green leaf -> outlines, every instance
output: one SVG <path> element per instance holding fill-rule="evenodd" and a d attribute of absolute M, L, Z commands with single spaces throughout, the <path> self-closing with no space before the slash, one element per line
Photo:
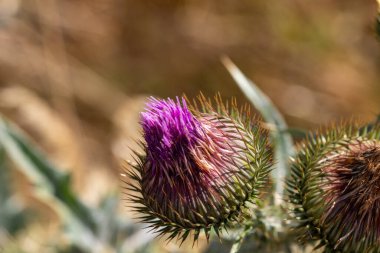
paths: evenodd
<path fill-rule="evenodd" d="M 13 195 L 11 181 L 10 172 L 6 162 L 5 151 L 0 145 L 0 204 L 0 235 L 2 230 L 5 230 L 8 234 L 12 236 L 16 234 L 20 230 L 24 227 L 30 214 L 29 211 L 24 208 L 23 203 Z"/>
<path fill-rule="evenodd" d="M 71 189 L 69 184 L 70 180 L 69 175 L 55 167 L 35 148 L 29 142 L 15 127 L 4 119 L 0 118 L 0 144 L 8 155 L 16 165 L 16 167 L 26 175 L 34 185 L 35 192 L 35 196 L 51 206 L 60 216 L 64 222 L 73 242 L 85 249 L 92 251 L 94 248 L 99 247 L 99 240 L 94 236 L 97 230 L 92 211 L 84 205 L 75 195 Z"/>
<path fill-rule="evenodd" d="M 283 117 L 267 96 L 250 80 L 246 77 L 234 63 L 229 58 L 225 57 L 221 60 L 239 87 L 252 104 L 262 115 L 264 119 L 270 126 L 272 135 L 272 139 L 275 146 L 276 169 L 271 171 L 276 183 L 276 194 L 275 199 L 277 203 L 281 203 L 284 192 L 284 180 L 289 169 L 289 157 L 294 154 L 294 147 L 292 137 L 287 131 L 288 127 Z"/>

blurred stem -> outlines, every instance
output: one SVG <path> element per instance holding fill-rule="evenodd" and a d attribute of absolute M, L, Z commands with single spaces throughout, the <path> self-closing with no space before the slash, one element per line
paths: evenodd
<path fill-rule="evenodd" d="M 243 231 L 239 234 L 234 243 L 230 251 L 230 253 L 237 253 L 240 249 L 245 238 L 252 229 L 254 225 L 255 224 L 251 223 L 246 225 L 245 224 Z"/>

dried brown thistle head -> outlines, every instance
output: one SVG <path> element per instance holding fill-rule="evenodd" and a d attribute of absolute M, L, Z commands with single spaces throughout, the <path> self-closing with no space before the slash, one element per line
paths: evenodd
<path fill-rule="evenodd" d="M 326 183 L 323 187 L 325 191 L 326 195 L 325 199 L 328 204 L 328 208 L 322 217 L 322 221 L 325 225 L 332 224 L 339 227 L 346 235 L 339 240 L 360 241 L 363 237 L 367 237 L 373 244 L 380 244 L 380 142 L 375 140 L 367 141 L 355 140 L 329 154 L 326 162 L 322 169 L 325 174 Z"/>
<path fill-rule="evenodd" d="M 325 133 L 318 133 L 303 144 L 293 162 L 290 176 L 287 181 L 287 188 L 289 199 L 292 204 L 292 214 L 303 241 L 317 241 L 319 246 L 325 246 L 326 252 L 380 252 L 380 126 L 376 125 L 365 128 L 360 128 L 350 124 L 332 128 Z"/>

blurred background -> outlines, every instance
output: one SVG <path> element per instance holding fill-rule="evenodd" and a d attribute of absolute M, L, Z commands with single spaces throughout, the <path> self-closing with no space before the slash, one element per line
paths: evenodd
<path fill-rule="evenodd" d="M 130 148 L 136 148 L 136 140 L 140 140 L 139 113 L 143 109 L 147 96 L 172 97 L 185 94 L 191 98 L 202 92 L 209 97 L 219 91 L 225 98 L 236 96 L 240 104 L 246 101 L 220 61 L 221 55 L 227 55 L 268 95 L 283 114 L 291 128 L 314 129 L 329 122 L 357 118 L 364 122 L 373 120 L 380 110 L 380 45 L 375 36 L 374 25 L 377 9 L 375 0 L 316 1 L 306 0 L 259 1 L 255 0 L 228 1 L 224 0 L 139 0 L 0 0 L 0 113 L 16 123 L 49 158 L 57 166 L 70 173 L 74 191 L 84 203 L 90 206 L 98 206 L 108 194 L 121 192 L 119 175 L 124 160 L 131 159 Z M 35 197 L 30 180 L 20 172 L 11 169 L 0 174 L 0 196 L 10 196 L 13 204 L 7 214 L 0 208 L 0 252 L 83 252 L 70 247 L 70 240 L 63 235 L 59 215 L 45 202 Z M 162 239 L 153 242 L 147 252 L 202 252 L 206 246 L 202 242 L 194 247 L 190 244 L 179 249 L 176 243 L 164 243 Z M 134 252 L 152 238 L 141 230 L 129 238 L 127 250 Z M 117 212 L 133 227 L 135 214 L 121 201 L 117 201 Z M 113 252 L 112 248 L 103 247 L 101 252 Z M 8 162 L 10 169 L 16 165 Z"/>

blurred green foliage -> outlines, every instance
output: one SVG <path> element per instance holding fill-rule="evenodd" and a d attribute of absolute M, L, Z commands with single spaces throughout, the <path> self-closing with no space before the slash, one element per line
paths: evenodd
<path fill-rule="evenodd" d="M 136 231 L 136 227 L 129 221 L 117 215 L 117 210 L 119 202 L 119 195 L 110 193 L 101 203 L 98 207 L 88 207 L 78 198 L 71 188 L 70 183 L 70 175 L 57 168 L 52 164 L 22 135 L 16 127 L 3 118 L 0 122 L 0 145 L 2 146 L 0 159 L 1 163 L 0 178 L 2 184 L 0 198 L 4 201 L 0 208 L 1 213 L 0 220 L 0 228 L 2 228 L 12 235 L 15 235 L 18 230 L 25 226 L 25 214 L 16 208 L 10 197 L 11 193 L 7 185 L 10 181 L 5 166 L 5 155 L 13 161 L 16 165 L 15 167 L 27 176 L 34 186 L 34 195 L 40 199 L 57 212 L 64 224 L 63 228 L 69 237 L 72 245 L 70 252 L 76 251 L 75 248 L 80 252 L 100 252 L 109 247 L 113 248 L 117 252 L 121 251 L 126 238 L 132 235 Z"/>
<path fill-rule="evenodd" d="M 14 196 L 12 184 L 13 181 L 11 177 L 9 168 L 5 152 L 0 144 L 0 207 L 0 232 L 5 231 L 11 235 L 14 235 L 24 227 L 26 226 L 28 214 L 29 213 L 24 207 L 22 203 Z M 0 248 L 1 246 L 1 237 L 0 239 Z"/>

